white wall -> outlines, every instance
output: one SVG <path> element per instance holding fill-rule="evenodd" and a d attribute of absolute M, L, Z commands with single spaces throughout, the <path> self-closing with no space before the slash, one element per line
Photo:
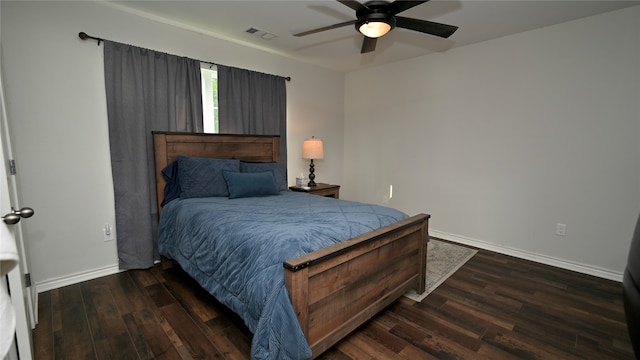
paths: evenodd
<path fill-rule="evenodd" d="M 22 201 L 35 209 L 36 214 L 24 227 L 31 263 L 32 277 L 40 291 L 116 271 L 117 259 L 115 242 L 103 242 L 102 226 L 115 221 L 104 86 L 102 46 L 78 39 L 78 33 L 83 31 L 91 35 L 182 56 L 291 77 L 292 81 L 287 83 L 288 103 L 288 134 L 290 183 L 295 184 L 295 175 L 302 170 L 308 171 L 307 162 L 300 158 L 303 139 L 313 135 L 325 141 L 326 158 L 317 162 L 317 181 L 338 183 L 342 181 L 344 75 L 224 41 L 199 33 L 161 23 L 94 2 L 3 2 L 1 8 L 2 60 L 8 111 Z"/>
<path fill-rule="evenodd" d="M 393 184 L 393 197 L 387 204 L 410 213 L 426 212 L 432 215 L 431 227 L 435 235 L 620 281 L 640 205 L 640 23 L 640 6 L 626 9 L 455 49 L 442 53 L 347 74 L 345 92 L 345 178 L 340 196 L 369 202 L 384 203 L 389 185 Z M 566 223 L 566 237 L 555 236 L 556 223 Z"/>

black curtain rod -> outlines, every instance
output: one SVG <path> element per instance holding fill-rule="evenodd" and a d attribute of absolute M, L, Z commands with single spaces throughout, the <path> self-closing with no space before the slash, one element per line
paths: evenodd
<path fill-rule="evenodd" d="M 95 37 L 89 35 L 84 32 L 80 32 L 78 35 L 80 39 L 85 40 L 89 39 L 96 40 L 98 47 L 104 40 L 104 39 L 96 37 Z M 197 60 L 200 61 L 200 62 L 210 64 L 211 66 L 216 65 L 223 65 L 212 62 L 208 61 Z M 291 77 L 282 77 L 287 81 L 291 81 Z"/>

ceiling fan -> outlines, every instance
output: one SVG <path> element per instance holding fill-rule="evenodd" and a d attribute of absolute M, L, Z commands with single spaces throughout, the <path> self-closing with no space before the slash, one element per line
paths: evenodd
<path fill-rule="evenodd" d="M 293 36 L 300 37 L 353 24 L 357 30 L 365 36 L 362 45 L 361 54 L 371 52 L 375 50 L 377 39 L 396 27 L 403 28 L 445 38 L 451 36 L 459 27 L 450 25 L 428 21 L 398 16 L 396 15 L 418 5 L 428 2 L 430 0 L 418 1 L 411 1 L 397 0 L 392 2 L 375 0 L 363 3 L 353 0 L 339 0 L 337 1 L 355 10 L 357 19 L 311 30 L 295 34 Z"/>

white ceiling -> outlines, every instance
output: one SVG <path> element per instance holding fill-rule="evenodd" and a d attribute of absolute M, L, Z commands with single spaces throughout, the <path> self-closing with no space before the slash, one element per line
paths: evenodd
<path fill-rule="evenodd" d="M 577 0 L 562 1 L 550 0 L 545 1 L 509 0 L 490 1 L 486 0 L 434 0 L 407 10 L 398 15 L 460 26 L 458 30 L 448 40 L 404 29 L 397 28 L 378 40 L 377 47 L 373 53 L 360 55 L 362 36 L 351 25 L 303 37 L 295 37 L 291 34 L 355 19 L 355 11 L 336 1 L 321 1 L 301 0 L 297 1 L 267 0 L 251 1 L 247 0 L 225 1 L 212 0 L 154 1 L 144 0 L 140 1 L 110 1 L 114 6 L 148 17 L 249 46 L 272 52 L 324 67 L 345 72 L 364 67 L 394 62 L 500 37 L 640 4 L 640 0 L 615 1 Z M 255 28 L 277 35 L 272 40 L 266 40 L 246 33 L 248 28 Z"/>

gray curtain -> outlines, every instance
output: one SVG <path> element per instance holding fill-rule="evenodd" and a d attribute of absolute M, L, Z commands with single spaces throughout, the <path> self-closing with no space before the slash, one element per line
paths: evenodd
<path fill-rule="evenodd" d="M 286 89 L 285 78 L 278 76 L 242 69 L 217 65 L 218 79 L 219 125 L 219 132 L 227 134 L 274 135 L 280 135 L 280 159 L 283 164 L 287 164 L 286 129 Z"/>
<path fill-rule="evenodd" d="M 159 257 L 156 240 L 158 218 L 155 188 L 154 161 L 151 131 L 164 131 L 202 132 L 202 108 L 200 66 L 199 61 L 109 41 L 104 41 L 104 65 L 111 160 L 114 186 L 116 215 L 117 243 L 120 269 L 150 268 Z"/>

